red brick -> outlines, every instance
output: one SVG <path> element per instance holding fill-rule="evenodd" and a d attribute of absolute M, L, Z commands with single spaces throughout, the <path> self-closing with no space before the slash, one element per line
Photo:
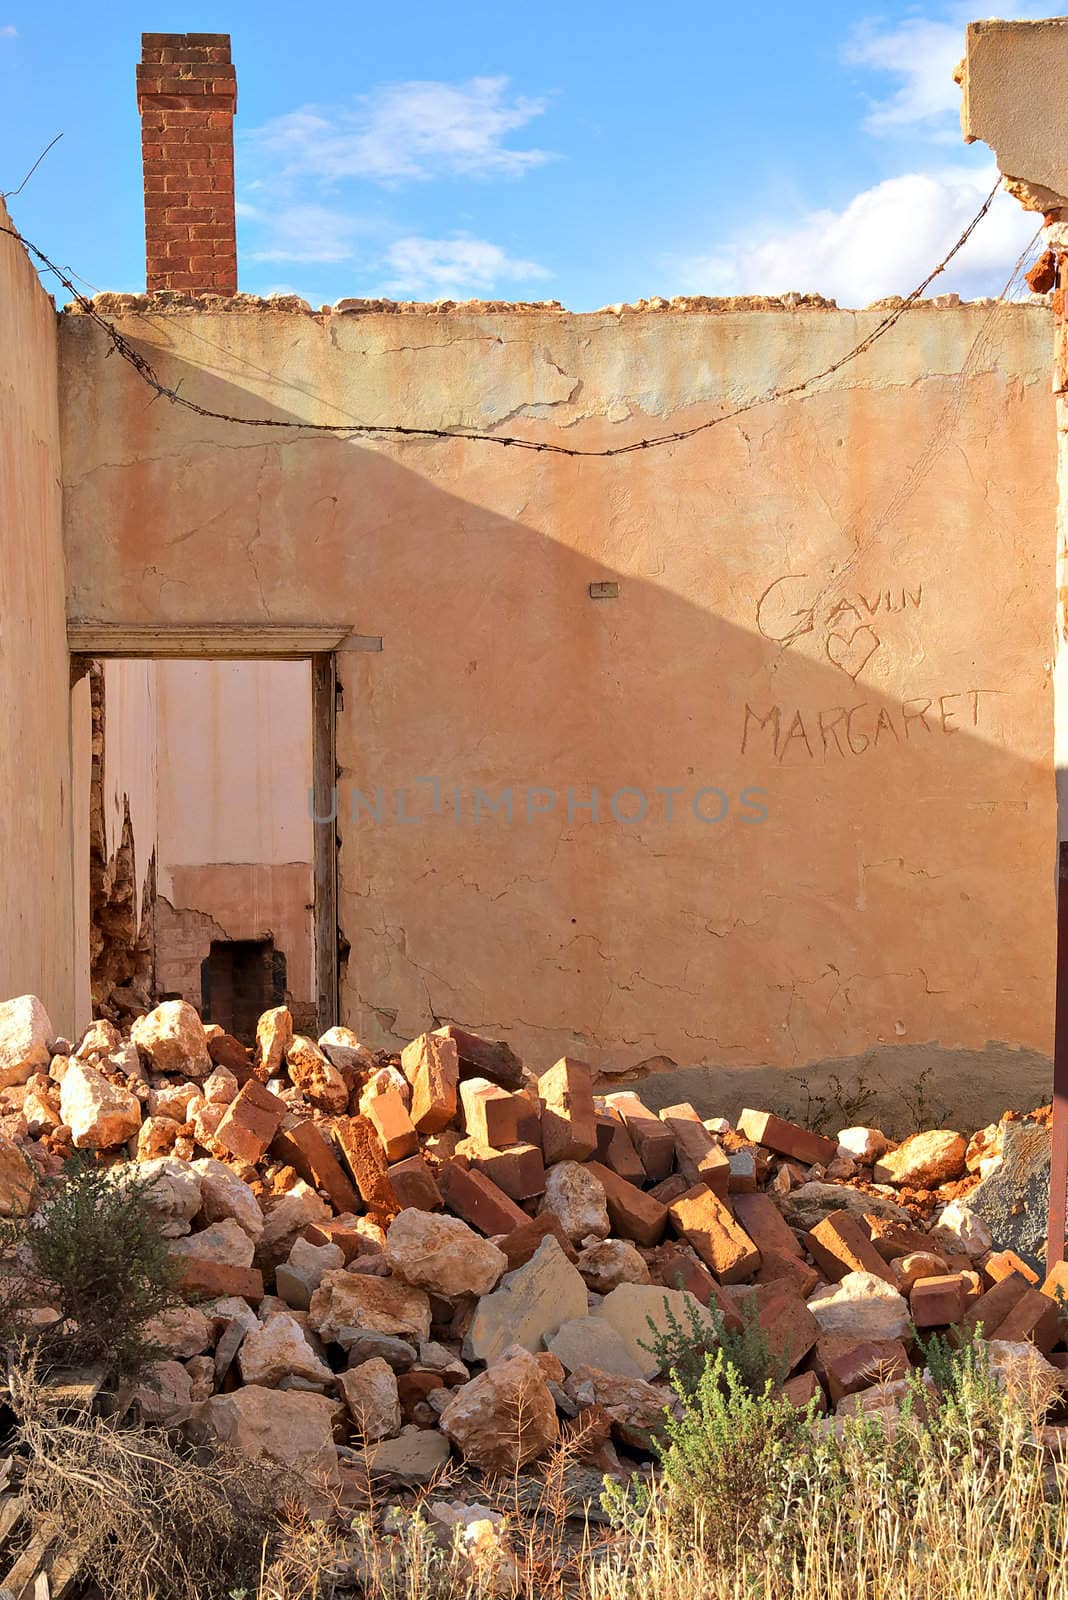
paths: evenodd
<path fill-rule="evenodd" d="M 509 1233 L 502 1237 L 498 1236 L 495 1241 L 508 1259 L 508 1270 L 513 1270 L 531 1259 L 545 1238 L 550 1235 L 555 1238 L 570 1261 L 574 1262 L 578 1259 L 576 1250 L 568 1238 L 558 1217 L 551 1213 L 544 1213 L 536 1217 L 527 1218 Z"/>
<path fill-rule="evenodd" d="M 606 1104 L 620 1115 L 650 1181 L 656 1183 L 666 1178 L 673 1170 L 675 1154 L 675 1139 L 671 1130 L 650 1110 L 646 1107 L 637 1094 L 628 1091 L 611 1094 L 605 1097 Z"/>
<path fill-rule="evenodd" d="M 826 1164 L 837 1155 L 837 1142 L 833 1139 L 816 1134 L 769 1112 L 745 1109 L 738 1121 L 738 1131 L 753 1142 L 784 1156 L 808 1165 L 815 1163 Z"/>
<path fill-rule="evenodd" d="M 668 1220 L 668 1209 L 653 1198 L 600 1163 L 591 1160 L 586 1166 L 600 1181 L 605 1190 L 607 1207 L 613 1234 L 649 1248 L 658 1243 L 662 1237 Z"/>
<path fill-rule="evenodd" d="M 729 1158 L 705 1127 L 695 1109 L 686 1102 L 663 1109 L 660 1113 L 661 1120 L 673 1137 L 678 1168 L 690 1186 L 703 1182 L 723 1199 L 727 1197 L 730 1174 Z"/>
<path fill-rule="evenodd" d="M 184 1257 L 181 1268 L 181 1289 L 187 1297 L 219 1298 L 234 1295 L 256 1304 L 264 1298 L 264 1286 L 262 1274 L 258 1269 L 190 1257 Z"/>
<path fill-rule="evenodd" d="M 907 1375 L 910 1365 L 908 1355 L 904 1345 L 897 1341 L 858 1341 L 851 1345 L 827 1355 L 823 1363 L 823 1372 L 831 1402 L 836 1403 L 847 1395 L 856 1393 L 877 1383 L 893 1380 Z"/>
<path fill-rule="evenodd" d="M 335 1118 L 333 1125 L 334 1136 L 344 1156 L 357 1188 L 369 1211 L 378 1215 L 395 1215 L 400 1208 L 389 1178 L 387 1161 L 374 1126 L 365 1115 Z"/>
<path fill-rule="evenodd" d="M 228 1105 L 215 1134 L 216 1141 L 238 1159 L 253 1164 L 262 1159 L 280 1127 L 287 1110 L 285 1103 L 254 1079 L 250 1079 L 239 1091 L 234 1100 Z"/>
<path fill-rule="evenodd" d="M 1062 1303 L 1068 1308 L 1068 1262 L 1062 1260 L 1051 1268 L 1041 1286 L 1041 1292 L 1058 1303 Z"/>
<path fill-rule="evenodd" d="M 744 1282 L 753 1276 L 760 1266 L 760 1251 L 738 1223 L 726 1203 L 704 1185 L 697 1185 L 669 1206 L 669 1215 L 674 1226 L 706 1263 L 721 1283 Z"/>
<path fill-rule="evenodd" d="M 820 1269 L 831 1282 L 839 1282 L 848 1272 L 861 1271 L 871 1273 L 896 1287 L 895 1275 L 875 1247 L 861 1223 L 849 1211 L 842 1210 L 829 1214 L 805 1236 L 809 1252 Z"/>
<path fill-rule="evenodd" d="M 438 1179 L 448 1210 L 488 1236 L 511 1233 L 528 1220 L 526 1215 L 501 1189 L 482 1173 L 466 1170 L 456 1162 L 446 1162 L 440 1169 Z"/>
<path fill-rule="evenodd" d="M 917 1280 L 909 1292 L 909 1303 L 913 1322 L 917 1328 L 937 1327 L 955 1324 L 964 1316 L 967 1300 L 967 1293 L 964 1281 L 959 1274 L 946 1274 Z"/>
<path fill-rule="evenodd" d="M 541 1120 L 542 1143 L 546 1166 L 564 1160 L 584 1161 L 595 1153 L 597 1146 L 596 1122 L 592 1088 L 592 1075 L 588 1064 L 564 1056 L 538 1079 L 538 1092 L 543 1106 Z"/>
<path fill-rule="evenodd" d="M 457 1048 L 451 1039 L 436 1033 L 424 1033 L 406 1046 L 401 1055 L 401 1067 L 412 1088 L 411 1118 L 416 1128 L 424 1135 L 442 1132 L 457 1115 L 459 1070 Z"/>
<path fill-rule="evenodd" d="M 1000 1323 L 995 1335 L 996 1339 L 1014 1342 L 1030 1340 L 1043 1352 L 1048 1352 L 1060 1340 L 1061 1332 L 1058 1305 L 1038 1289 L 1028 1287 L 1019 1297 Z"/>
<path fill-rule="evenodd" d="M 774 1398 L 787 1401 L 798 1409 L 804 1410 L 814 1401 L 816 1413 L 824 1413 L 827 1408 L 826 1398 L 817 1375 L 811 1371 L 806 1371 L 789 1378 L 774 1391 Z"/>
<path fill-rule="evenodd" d="M 645 1181 L 645 1170 L 619 1115 L 606 1111 L 596 1113 L 595 1124 L 597 1139 L 597 1159 L 626 1181 L 639 1186 Z"/>
<path fill-rule="evenodd" d="M 497 1149 L 517 1143 L 519 1139 L 518 1128 L 520 1110 L 519 1097 L 484 1078 L 476 1077 L 461 1081 L 459 1090 L 467 1134 L 482 1145 Z M 523 1107 L 529 1111 L 529 1102 L 523 1101 Z"/>
<path fill-rule="evenodd" d="M 802 1247 L 775 1204 L 766 1193 L 758 1192 L 735 1195 L 730 1202 L 734 1216 L 763 1254 L 765 1249 L 799 1257 L 803 1255 Z"/>
<path fill-rule="evenodd" d="M 493 1041 L 452 1024 L 435 1029 L 435 1036 L 451 1039 L 456 1046 L 461 1079 L 472 1078 L 485 1078 L 508 1090 L 520 1090 L 523 1080 L 523 1063 L 504 1041 Z"/>
<path fill-rule="evenodd" d="M 989 1253 L 982 1262 L 982 1272 L 989 1285 L 993 1285 L 1015 1273 L 1024 1279 L 1028 1284 L 1037 1285 L 1041 1275 L 1035 1271 L 1014 1252 L 1008 1249 Z"/>
<path fill-rule="evenodd" d="M 934 1248 L 929 1234 L 906 1224 L 865 1214 L 863 1224 L 876 1249 L 884 1261 L 890 1262 L 916 1252 L 929 1252 Z"/>
<path fill-rule="evenodd" d="M 341 1213 L 358 1212 L 359 1203 L 355 1189 L 345 1174 L 327 1137 L 319 1126 L 308 1118 L 303 1120 L 291 1115 L 286 1117 L 271 1146 L 272 1153 L 295 1169 L 306 1182 L 323 1191 L 336 1211 Z"/>
<path fill-rule="evenodd" d="M 367 1099 L 364 1109 L 365 1114 L 375 1129 L 384 1152 L 387 1163 L 396 1163 L 417 1152 L 419 1147 L 419 1138 L 401 1094 L 395 1088 Z"/>
<path fill-rule="evenodd" d="M 726 1332 L 742 1332 L 743 1320 L 735 1302 L 705 1268 L 694 1259 L 691 1252 L 671 1242 L 665 1242 L 650 1253 L 649 1265 L 653 1279 L 664 1287 L 677 1289 L 690 1293 L 701 1305 L 711 1307 L 719 1313 Z"/>
<path fill-rule="evenodd" d="M 972 1301 L 965 1311 L 964 1322 L 972 1328 L 982 1327 L 983 1337 L 988 1339 L 1001 1337 L 998 1330 L 1006 1317 L 1030 1287 L 1028 1280 L 1020 1272 L 1010 1271 L 998 1280 L 982 1295 Z"/>
<path fill-rule="evenodd" d="M 504 1193 L 517 1202 L 533 1198 L 545 1192 L 545 1168 L 540 1147 L 531 1144 L 517 1143 L 502 1151 L 483 1146 L 468 1155 L 474 1169 L 492 1180 Z"/>
<path fill-rule="evenodd" d="M 786 1372 L 793 1371 L 805 1358 L 816 1344 L 820 1334 L 819 1325 L 800 1294 L 788 1283 L 781 1281 L 760 1286 L 756 1292 L 757 1318 L 769 1355 L 785 1365 Z"/>
<path fill-rule="evenodd" d="M 681 1173 L 673 1173 L 669 1177 L 654 1185 L 647 1191 L 650 1195 L 662 1204 L 669 1205 L 694 1185 Z"/>
<path fill-rule="evenodd" d="M 440 1209 L 444 1203 L 441 1192 L 430 1168 L 422 1155 L 415 1155 L 389 1167 L 388 1175 L 400 1209 L 413 1208 L 430 1212 Z"/>
<path fill-rule="evenodd" d="M 798 1256 L 788 1254 L 773 1247 L 757 1245 L 761 1252 L 761 1265 L 754 1280 L 758 1283 L 789 1282 L 805 1298 L 824 1281 L 818 1271 Z"/>

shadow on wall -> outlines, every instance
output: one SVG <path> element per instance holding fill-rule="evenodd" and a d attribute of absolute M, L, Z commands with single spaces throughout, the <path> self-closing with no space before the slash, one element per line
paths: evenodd
<path fill-rule="evenodd" d="M 341 655 L 338 730 L 343 1020 L 375 1045 L 392 1046 L 447 1018 L 509 1040 L 538 1071 L 566 1050 L 592 1060 L 604 1080 L 652 1071 L 651 1104 L 688 1097 L 705 1113 L 733 1114 L 742 1103 L 804 1105 L 798 1073 L 817 1096 L 851 1096 L 858 1074 L 877 1091 L 864 1114 L 904 1125 L 918 1093 L 963 1125 L 1047 1095 L 1052 1022 L 1054 815 L 1049 690 L 1042 662 L 1054 595 L 1034 554 L 1052 517 L 1052 438 L 1039 440 L 1047 410 L 993 374 L 971 379 L 974 406 L 955 405 L 942 449 L 932 452 L 947 394 L 939 386 L 832 390 L 779 410 L 747 433 L 735 425 L 627 463 L 562 460 L 457 442 L 378 446 L 301 435 L 279 439 L 154 405 L 87 323 L 66 319 L 66 367 L 76 358 L 110 432 L 68 450 L 67 533 L 72 615 L 122 623 L 342 623 L 383 638 L 383 653 Z M 297 414 L 152 344 L 163 380 L 222 412 L 297 420 Z M 280 352 L 287 319 L 247 317 L 250 340 Z M 183 342 L 178 318 L 150 322 L 152 336 Z M 608 423 L 569 430 L 574 443 L 602 443 Z M 320 391 L 342 383 L 324 352 Z M 618 596 L 593 600 L 589 586 L 608 584 Z M 144 346 L 144 318 L 123 329 Z"/>

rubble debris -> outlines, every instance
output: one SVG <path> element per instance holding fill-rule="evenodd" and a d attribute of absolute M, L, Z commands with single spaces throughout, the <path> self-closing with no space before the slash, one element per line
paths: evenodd
<path fill-rule="evenodd" d="M 656 1114 L 630 1089 L 595 1098 L 589 1066 L 570 1057 L 533 1073 L 506 1046 L 450 1024 L 411 1042 L 399 1056 L 369 1050 L 350 1030 L 334 1027 L 317 1040 L 297 1036 L 284 1006 L 261 1017 L 254 1054 L 203 1024 L 185 1002 L 166 1002 L 134 1021 L 127 1035 L 103 1018 L 75 1046 L 56 1040 L 41 1003 L 27 995 L 0 1005 L 0 1213 L 13 1216 L 37 1204 L 37 1178 L 84 1149 L 122 1181 L 136 1176 L 180 1266 L 186 1301 L 153 1329 L 165 1357 L 136 1402 L 145 1419 L 200 1440 L 216 1438 L 336 1486 L 353 1470 L 398 1484 L 428 1483 L 456 1456 L 476 1470 L 509 1472 L 546 1454 L 565 1419 L 589 1430 L 588 1462 L 625 1473 L 641 1468 L 672 1397 L 655 1348 L 675 1331 L 708 1347 L 751 1315 L 783 1369 L 782 1395 L 796 1405 L 892 1415 L 902 1377 L 922 1357 L 915 1330 L 978 1329 L 1009 1374 L 1068 1367 L 1059 1303 L 1068 1275 L 1038 1271 L 1049 1157 L 1046 1115 L 1007 1117 L 969 1139 L 953 1129 L 916 1134 L 895 1147 L 877 1128 L 815 1134 L 765 1109 L 747 1109 L 736 1127 L 681 1103 Z"/>

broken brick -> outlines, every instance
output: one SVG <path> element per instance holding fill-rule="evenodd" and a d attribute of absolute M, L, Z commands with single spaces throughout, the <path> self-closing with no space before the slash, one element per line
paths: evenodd
<path fill-rule="evenodd" d="M 492 1041 L 451 1023 L 434 1030 L 433 1037 L 449 1040 L 455 1046 L 460 1077 L 464 1079 L 474 1077 L 488 1079 L 507 1090 L 519 1090 L 522 1085 L 523 1066 L 521 1060 L 504 1041 Z"/>
<path fill-rule="evenodd" d="M 388 1170 L 389 1180 L 401 1209 L 413 1208 L 428 1211 L 439 1210 L 443 1204 L 441 1192 L 428 1164 L 422 1155 L 413 1155 L 404 1160 L 391 1165 Z"/>
<path fill-rule="evenodd" d="M 806 1298 L 824 1281 L 818 1271 L 799 1256 L 789 1255 L 782 1251 L 771 1247 L 758 1245 L 761 1255 L 761 1264 L 754 1281 L 758 1283 L 770 1283 L 778 1281 L 788 1281 Z"/>
<path fill-rule="evenodd" d="M 488 1236 L 510 1233 L 528 1220 L 526 1216 L 509 1196 L 481 1172 L 465 1170 L 457 1161 L 443 1163 L 437 1178 L 448 1209 L 465 1221 Z"/>
<path fill-rule="evenodd" d="M 811 1371 L 804 1371 L 789 1378 L 774 1391 L 774 1398 L 786 1401 L 802 1411 L 814 1403 L 816 1412 L 823 1413 L 827 1408 L 826 1397 L 817 1375 Z"/>
<path fill-rule="evenodd" d="M 343 1170 L 327 1138 L 320 1127 L 311 1120 L 287 1115 L 271 1146 L 271 1153 L 290 1166 L 311 1186 L 322 1190 L 336 1211 L 343 1214 L 359 1210 L 358 1196 L 355 1189 Z"/>
<path fill-rule="evenodd" d="M 730 1202 L 735 1217 L 763 1255 L 766 1249 L 802 1258 L 803 1250 L 795 1235 L 772 1200 L 764 1192 L 736 1195 Z"/>
<path fill-rule="evenodd" d="M 380 1215 L 394 1215 L 400 1209 L 389 1178 L 387 1161 L 374 1126 L 365 1115 L 336 1118 L 333 1125 L 334 1136 L 341 1149 L 360 1195 L 370 1212 Z"/>
<path fill-rule="evenodd" d="M 497 1237 L 494 1241 L 507 1258 L 509 1271 L 524 1264 L 531 1259 L 545 1238 L 551 1236 L 555 1238 L 569 1260 L 574 1264 L 578 1259 L 578 1254 L 564 1230 L 559 1218 L 554 1213 L 544 1212 L 536 1217 L 528 1218 L 503 1237 Z"/>
<path fill-rule="evenodd" d="M 491 1179 L 504 1193 L 517 1202 L 543 1194 L 546 1186 L 544 1160 L 539 1146 L 517 1143 L 504 1150 L 481 1147 L 468 1155 L 474 1169 Z"/>
<path fill-rule="evenodd" d="M 849 1272 L 862 1271 L 872 1273 L 897 1287 L 897 1282 L 890 1267 L 878 1252 L 861 1223 L 849 1211 L 841 1210 L 831 1214 L 818 1223 L 806 1236 L 809 1252 L 816 1264 L 831 1282 L 838 1282 Z"/>
<path fill-rule="evenodd" d="M 740 1333 L 744 1325 L 742 1317 L 735 1302 L 708 1271 L 695 1259 L 690 1251 L 674 1243 L 665 1242 L 649 1254 L 649 1265 L 655 1281 L 666 1287 L 690 1293 L 701 1305 L 715 1309 L 720 1315 L 725 1331 Z"/>
<path fill-rule="evenodd" d="M 987 1255 L 982 1262 L 982 1271 L 989 1284 L 994 1285 L 1015 1272 L 1029 1284 L 1038 1285 L 1041 1276 L 1015 1252 L 1009 1249 L 1004 1249 Z"/>
<path fill-rule="evenodd" d="M 264 1298 L 264 1286 L 262 1273 L 258 1269 L 189 1256 L 181 1259 L 181 1285 L 182 1293 L 199 1298 L 212 1299 L 234 1296 L 242 1298 L 256 1305 Z"/>
<path fill-rule="evenodd" d="M 679 1170 L 690 1186 L 703 1182 L 723 1199 L 727 1197 L 730 1173 L 729 1157 L 708 1132 L 694 1108 L 686 1102 L 663 1109 L 660 1113 L 660 1118 L 672 1136 Z"/>
<path fill-rule="evenodd" d="M 837 1140 L 814 1133 L 769 1112 L 744 1109 L 738 1121 L 738 1131 L 753 1142 L 784 1156 L 808 1165 L 819 1163 L 825 1165 L 837 1155 Z"/>
<path fill-rule="evenodd" d="M 371 1096 L 365 1101 L 364 1112 L 376 1131 L 388 1164 L 398 1162 L 418 1152 L 419 1137 L 400 1092 L 394 1088 L 375 1096 Z"/>
<path fill-rule="evenodd" d="M 752 1277 L 760 1266 L 760 1251 L 738 1223 L 727 1205 L 705 1185 L 697 1185 L 669 1206 L 669 1215 L 677 1231 L 690 1243 L 721 1283 L 743 1282 Z"/>
<path fill-rule="evenodd" d="M 668 1177 L 674 1167 L 675 1151 L 675 1139 L 671 1130 L 632 1092 L 618 1092 L 605 1097 L 605 1103 L 621 1117 L 646 1174 L 651 1183 L 657 1183 Z"/>
<path fill-rule="evenodd" d="M 215 1141 L 238 1159 L 252 1165 L 261 1160 L 272 1142 L 287 1112 L 286 1103 L 265 1088 L 257 1079 L 250 1077 L 227 1107 L 215 1131 Z"/>
<path fill-rule="evenodd" d="M 435 1033 L 425 1033 L 408 1044 L 401 1053 L 401 1067 L 412 1088 L 411 1120 L 421 1134 L 441 1133 L 456 1116 L 459 1074 L 457 1046 L 445 1029 Z"/>
<path fill-rule="evenodd" d="M 550 1165 L 563 1160 L 584 1161 L 596 1152 L 597 1138 L 591 1072 L 588 1064 L 564 1056 L 538 1079 L 538 1092 L 542 1101 L 541 1130 L 545 1164 Z"/>
<path fill-rule="evenodd" d="M 761 1286 L 756 1292 L 757 1318 L 769 1355 L 782 1364 L 787 1372 L 796 1368 L 816 1344 L 820 1334 L 819 1324 L 801 1296 L 792 1285 L 783 1281 Z"/>
<path fill-rule="evenodd" d="M 924 1328 L 951 1325 L 960 1321 L 965 1312 L 967 1296 L 966 1286 L 960 1274 L 946 1274 L 917 1280 L 909 1292 L 909 1303 L 913 1321 L 917 1328 Z"/>
<path fill-rule="evenodd" d="M 607 1167 L 595 1161 L 589 1161 L 586 1168 L 600 1180 L 605 1192 L 607 1208 L 613 1232 L 622 1238 L 631 1240 L 638 1245 L 653 1246 L 662 1238 L 668 1219 L 668 1209 L 636 1186 L 629 1183 Z"/>
<path fill-rule="evenodd" d="M 605 1111 L 596 1113 L 597 1159 L 625 1181 L 640 1186 L 645 1182 L 646 1173 L 620 1115 Z"/>
<path fill-rule="evenodd" d="M 981 1328 L 983 1337 L 989 1339 L 1001 1337 L 999 1330 L 1006 1317 L 1030 1287 L 1028 1279 L 1018 1272 L 1010 1271 L 999 1279 L 982 1295 L 973 1301 L 966 1309 L 963 1321 L 971 1328 Z"/>
<path fill-rule="evenodd" d="M 460 1083 L 460 1094 L 467 1134 L 481 1145 L 497 1149 L 519 1142 L 518 1124 L 520 1112 L 519 1097 L 482 1078 L 473 1078 Z M 524 1101 L 528 1114 L 530 1103 Z"/>
<path fill-rule="evenodd" d="M 827 1356 L 822 1365 L 823 1374 L 831 1401 L 835 1404 L 847 1395 L 856 1393 L 879 1382 L 885 1382 L 906 1376 L 910 1367 L 907 1351 L 901 1341 L 858 1341 Z"/>

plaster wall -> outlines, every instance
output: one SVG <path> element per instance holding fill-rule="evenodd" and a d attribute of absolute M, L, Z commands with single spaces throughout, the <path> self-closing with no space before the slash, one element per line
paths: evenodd
<path fill-rule="evenodd" d="M 37 992 L 59 1033 L 73 1030 L 76 1023 L 76 972 L 72 872 L 74 815 L 71 802 L 70 691 L 65 625 L 55 311 L 23 250 L 10 238 L 0 233 L 0 796 L 0 996 Z M 87 840 L 88 814 L 79 819 L 83 844 Z M 8 225 L 8 214 L 0 200 L 0 225 Z"/>
<path fill-rule="evenodd" d="M 341 653 L 338 734 L 343 1019 L 375 1045 L 393 1045 L 446 1018 L 507 1038 L 539 1069 L 565 1050 L 590 1058 L 605 1079 L 651 1072 L 650 1100 L 688 1095 L 709 1111 L 798 1100 L 800 1077 L 832 1094 L 834 1074 L 874 1082 L 889 1116 L 920 1079 L 962 1123 L 1045 1093 L 1052 1028 L 1055 815 L 1049 666 L 1054 590 L 1055 439 L 1046 308 L 984 304 L 916 310 L 862 357 L 797 399 L 761 405 L 683 443 L 608 460 L 577 460 L 452 439 L 397 443 L 245 428 L 157 404 L 87 319 L 60 321 L 70 616 L 117 623 L 342 624 L 383 639 L 382 653 Z M 809 309 L 593 313 L 464 310 L 322 316 L 148 309 L 117 324 L 184 396 L 226 414 L 304 421 L 492 429 L 538 441 L 597 449 L 710 420 L 729 406 L 827 367 L 879 322 L 881 314 Z M 596 584 L 619 585 L 616 598 L 591 599 Z"/>

